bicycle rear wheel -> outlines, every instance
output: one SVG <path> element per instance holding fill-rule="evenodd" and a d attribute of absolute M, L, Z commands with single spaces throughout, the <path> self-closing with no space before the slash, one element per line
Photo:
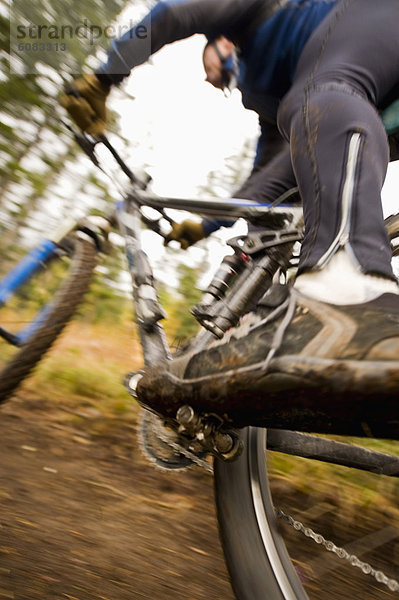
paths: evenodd
<path fill-rule="evenodd" d="M 249 427 L 241 432 L 241 437 L 245 450 L 239 459 L 231 463 L 215 461 L 215 493 L 217 512 L 221 538 L 234 592 L 239 600 L 263 600 L 267 598 L 274 600 L 306 600 L 306 595 L 277 528 L 274 508 L 269 487 L 265 456 L 266 438 L 266 430 Z"/>
<path fill-rule="evenodd" d="M 399 214 L 389 215 L 385 220 L 385 225 L 388 235 L 388 236 L 392 243 L 393 256 L 396 256 L 399 252 L 399 242 L 397 239 L 399 235 Z"/>
<path fill-rule="evenodd" d="M 393 258 L 392 262 L 393 270 L 396 276 L 399 277 L 399 214 L 395 214 L 390 216 L 385 219 L 385 224 L 391 244 Z"/>
<path fill-rule="evenodd" d="M 14 346 L 5 339 L 1 338 L 0 389 L 0 402 L 6 400 L 29 374 L 42 357 L 49 349 L 73 315 L 87 290 L 96 262 L 97 250 L 92 239 L 76 237 L 65 253 L 60 253 L 31 278 L 27 285 L 22 287 L 20 296 L 16 296 L 2 309 L 0 326 L 12 337 L 17 336 L 23 322 L 27 325 L 21 345 Z M 36 321 L 31 321 L 32 310 L 29 306 L 33 289 L 43 296 L 43 305 L 36 317 Z"/>
<path fill-rule="evenodd" d="M 274 600 L 342 600 L 357 598 L 364 600 L 382 600 L 392 593 L 395 598 L 399 592 L 397 577 L 397 553 L 399 545 L 399 530 L 397 508 L 397 480 L 372 473 L 366 473 L 336 465 L 328 465 L 295 456 L 288 456 L 266 450 L 268 433 L 262 429 L 248 428 L 240 433 L 245 446 L 242 456 L 234 463 L 215 462 L 215 494 L 220 534 L 233 589 L 238 600 L 259 600 L 267 598 Z M 399 456 L 399 444 L 389 443 L 389 450 Z"/>

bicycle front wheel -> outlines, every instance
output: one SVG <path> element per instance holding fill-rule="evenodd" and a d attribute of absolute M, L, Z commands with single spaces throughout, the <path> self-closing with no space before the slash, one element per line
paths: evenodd
<path fill-rule="evenodd" d="M 58 337 L 75 312 L 87 289 L 96 263 L 97 249 L 91 239 L 75 238 L 66 252 L 57 255 L 30 279 L 28 283 L 21 287 L 20 294 L 16 294 L 2 309 L 0 325 L 3 333 L 1 340 L 0 389 L 0 402 L 6 400 L 29 374 Z M 40 296 L 35 301 L 35 310 L 40 306 L 39 312 L 32 318 L 32 295 Z"/>

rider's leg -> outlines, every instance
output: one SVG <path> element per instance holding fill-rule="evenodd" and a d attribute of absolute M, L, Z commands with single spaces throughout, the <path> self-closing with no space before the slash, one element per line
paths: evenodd
<path fill-rule="evenodd" d="M 250 176 L 238 190 L 234 193 L 234 197 L 258 201 L 259 202 L 274 202 L 286 192 L 292 188 L 296 187 L 296 179 L 292 168 L 289 145 L 285 142 L 283 148 L 263 166 L 260 167 L 253 171 Z"/>
<path fill-rule="evenodd" d="M 280 137 L 278 143 L 273 142 L 273 148 L 278 152 L 272 157 L 269 155 L 264 154 L 262 160 L 268 161 L 264 164 L 257 164 L 250 175 L 245 181 L 233 194 L 233 198 L 246 199 L 253 201 L 271 203 L 278 200 L 282 195 L 292 188 L 296 188 L 296 182 L 291 163 L 289 144 Z M 233 225 L 234 221 L 207 220 L 202 222 L 207 235 L 219 228 L 222 225 L 229 226 Z M 259 229 L 249 224 L 248 231 Z"/>
<path fill-rule="evenodd" d="M 399 50 L 399 39 L 396 26 L 399 9 L 396 0 L 384 0 L 378 4 L 371 0 L 343 0 L 321 25 L 306 45 L 298 67 L 294 85 L 282 103 L 279 115 L 279 127 L 290 142 L 293 165 L 304 204 L 305 234 L 297 283 L 298 288 L 317 296 L 317 280 L 321 278 L 327 292 L 318 297 L 334 302 L 335 290 L 344 303 L 354 303 L 371 299 L 386 291 L 396 291 L 391 266 L 391 252 L 384 228 L 380 197 L 388 161 L 387 139 L 376 108 L 399 80 L 398 56 Z M 347 271 L 349 284 L 356 274 L 355 286 L 375 287 L 371 296 L 362 292 L 355 298 L 350 290 L 347 297 L 343 296 L 345 289 L 337 286 L 336 275 L 344 267 Z M 340 259 L 344 250 L 345 260 Z"/>

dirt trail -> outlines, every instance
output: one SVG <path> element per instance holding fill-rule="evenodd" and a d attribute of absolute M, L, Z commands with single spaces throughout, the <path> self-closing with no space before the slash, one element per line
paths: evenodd
<path fill-rule="evenodd" d="M 156 471 L 142 457 L 137 448 L 134 417 L 117 419 L 103 427 L 96 416 L 52 404 L 41 397 L 21 394 L 0 408 L 1 465 L 0 470 L 0 599 L 130 600 L 135 599 L 172 600 L 234 600 L 219 543 L 213 503 L 212 476 L 199 469 L 173 474 Z M 90 432 L 79 424 L 86 419 Z"/>
<path fill-rule="evenodd" d="M 139 451 L 136 433 L 137 409 L 135 405 L 121 416 L 109 413 L 105 415 L 88 402 L 64 397 L 56 401 L 32 392 L 33 384 L 0 408 L 0 599 L 41 600 L 234 600 L 218 537 L 213 496 L 213 477 L 199 468 L 177 473 L 158 471 L 144 459 Z M 341 544 L 353 539 L 349 546 L 365 560 L 396 577 L 399 558 L 399 542 L 396 513 L 393 507 L 370 503 L 369 510 L 355 511 L 352 516 L 342 512 L 333 493 L 324 498 L 292 491 L 285 481 L 277 479 L 272 492 L 280 507 L 290 514 L 300 515 L 308 525 L 319 531 L 317 514 L 324 509 L 323 534 Z M 395 596 L 373 579 L 325 552 L 319 555 L 319 547 L 288 527 L 284 531 L 290 551 L 312 598 L 327 600 L 376 600 Z M 388 533 L 387 543 L 379 537 Z"/>

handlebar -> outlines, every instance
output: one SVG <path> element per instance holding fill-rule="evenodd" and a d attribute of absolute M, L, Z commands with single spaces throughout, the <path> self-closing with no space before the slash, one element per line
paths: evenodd
<path fill-rule="evenodd" d="M 144 180 L 137 177 L 126 164 L 115 148 L 111 143 L 108 138 L 104 135 L 94 137 L 90 136 L 83 132 L 78 132 L 68 123 L 61 118 L 60 121 L 73 136 L 76 142 L 96 167 L 103 170 L 96 154 L 95 149 L 98 144 L 103 144 L 111 154 L 121 169 L 133 185 L 140 190 L 145 190 L 151 180 L 150 176 Z M 165 239 L 166 234 L 162 232 L 160 224 L 161 218 L 165 219 L 172 227 L 175 223 L 165 212 L 163 208 L 155 209 L 160 213 L 161 217 L 157 219 L 151 219 L 142 214 L 142 220 L 147 227 Z"/>

